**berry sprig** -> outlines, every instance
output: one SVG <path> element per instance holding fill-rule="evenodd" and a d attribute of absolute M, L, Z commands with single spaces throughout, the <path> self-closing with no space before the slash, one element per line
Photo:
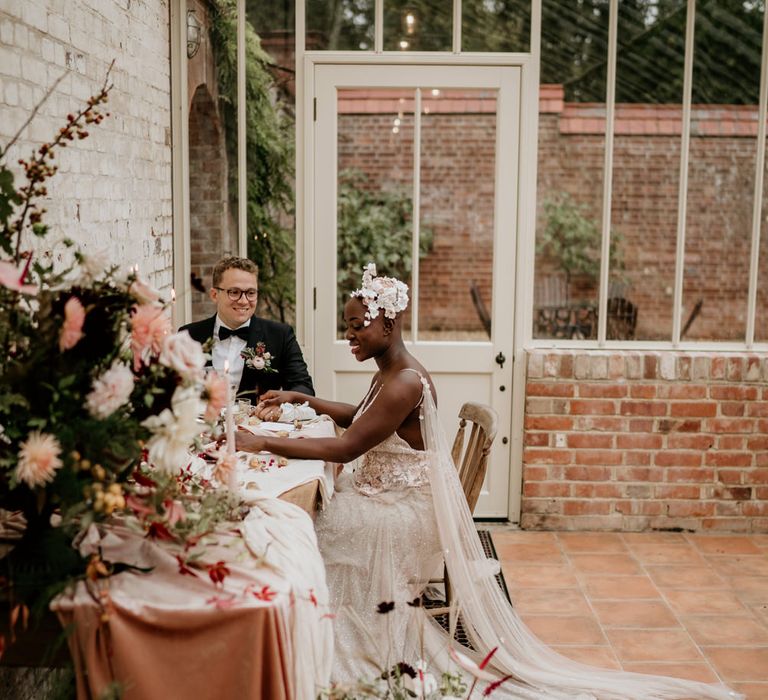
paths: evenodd
<path fill-rule="evenodd" d="M 84 107 L 74 114 L 67 114 L 67 124 L 60 128 L 52 142 L 42 144 L 29 159 L 19 159 L 18 163 L 23 169 L 26 183 L 17 189 L 20 213 L 16 220 L 8 225 L 7 230 L 11 237 L 16 234 L 14 258 L 17 265 L 23 256 L 21 252 L 21 243 L 22 233 L 27 221 L 33 228 L 41 226 L 42 218 L 47 209 L 40 206 L 35 198 L 47 196 L 48 191 L 45 182 L 57 172 L 58 166 L 53 162 L 57 148 L 65 148 L 70 142 L 87 138 L 89 133 L 85 127 L 91 124 L 100 124 L 103 119 L 111 114 L 98 108 L 108 102 L 109 93 L 113 86 L 108 80 L 114 63 L 108 69 L 104 83 L 99 92 L 89 98 Z M 36 235 L 44 235 L 45 229 L 35 230 Z"/>

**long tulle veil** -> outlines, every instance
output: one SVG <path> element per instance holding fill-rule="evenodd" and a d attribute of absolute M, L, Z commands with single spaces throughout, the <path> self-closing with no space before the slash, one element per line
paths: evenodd
<path fill-rule="evenodd" d="M 497 567 L 484 553 L 441 427 L 438 420 L 436 407 L 426 380 L 422 376 L 423 390 L 422 430 L 425 448 L 430 454 L 430 480 L 439 537 L 453 592 L 453 603 L 460 613 L 463 625 L 474 648 L 483 656 L 498 647 L 491 661 L 492 668 L 500 675 L 512 674 L 519 682 L 511 681 L 494 692 L 494 697 L 597 698 L 604 700 L 695 698 L 725 700 L 733 700 L 744 697 L 724 686 L 666 677 L 603 669 L 576 662 L 553 651 L 532 634 L 505 597 L 494 578 Z"/>

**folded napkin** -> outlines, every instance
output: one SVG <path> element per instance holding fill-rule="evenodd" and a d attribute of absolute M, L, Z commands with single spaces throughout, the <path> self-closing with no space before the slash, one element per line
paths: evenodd
<path fill-rule="evenodd" d="M 300 404 L 285 403 L 281 404 L 281 412 L 279 420 L 281 422 L 291 423 L 297 420 L 311 420 L 317 418 L 317 414 L 314 409 L 310 407 L 308 401 Z"/>

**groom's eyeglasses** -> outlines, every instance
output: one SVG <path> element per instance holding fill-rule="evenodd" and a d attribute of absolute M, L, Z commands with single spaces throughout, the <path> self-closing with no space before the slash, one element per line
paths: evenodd
<path fill-rule="evenodd" d="M 245 296 L 248 301 L 251 302 L 256 300 L 258 295 L 258 289 L 249 289 L 243 290 L 235 288 L 229 288 L 213 287 L 220 291 L 226 292 L 229 300 L 234 302 L 240 300 L 242 296 Z"/>

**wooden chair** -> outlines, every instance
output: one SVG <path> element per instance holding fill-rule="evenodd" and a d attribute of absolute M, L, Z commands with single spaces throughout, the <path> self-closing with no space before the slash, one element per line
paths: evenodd
<path fill-rule="evenodd" d="M 488 406 L 475 402 L 465 402 L 459 412 L 459 427 L 455 437 L 451 453 L 453 461 L 457 468 L 462 486 L 470 511 L 474 511 L 486 473 L 489 453 L 497 431 L 497 416 L 494 410 Z M 472 425 L 467 439 L 465 435 L 468 420 Z"/>
<path fill-rule="evenodd" d="M 454 441 L 451 453 L 454 464 L 457 468 L 462 486 L 470 511 L 474 511 L 486 474 L 490 450 L 497 431 L 497 415 L 491 407 L 477 402 L 465 402 L 459 412 L 459 426 Z M 432 579 L 429 583 L 443 583 L 445 591 L 445 606 L 428 609 L 431 615 L 448 614 L 451 603 L 451 591 L 447 568 L 444 567 L 444 575 L 442 579 Z M 471 425 L 468 437 L 465 433 L 468 421 Z"/>

